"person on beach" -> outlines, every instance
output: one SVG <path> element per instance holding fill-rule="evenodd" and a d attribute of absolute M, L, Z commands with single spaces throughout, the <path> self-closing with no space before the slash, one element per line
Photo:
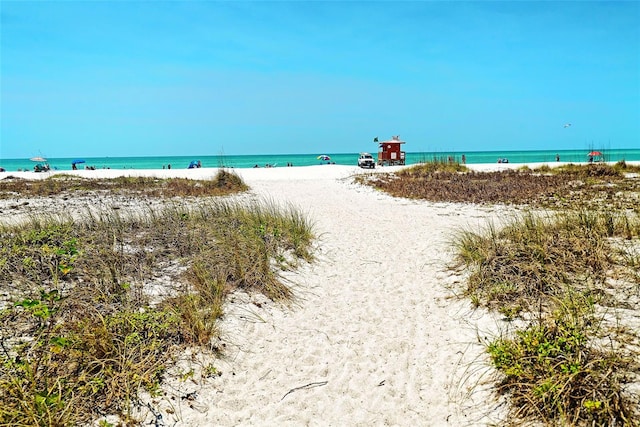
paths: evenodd
<path fill-rule="evenodd" d="M 462 164 L 466 164 L 466 155 L 464 154 L 463 153 L 461 158 L 462 160 Z"/>
<path fill-rule="evenodd" d="M 559 162 L 560 161 L 560 157 L 559 154 L 556 154 L 556 162 Z"/>

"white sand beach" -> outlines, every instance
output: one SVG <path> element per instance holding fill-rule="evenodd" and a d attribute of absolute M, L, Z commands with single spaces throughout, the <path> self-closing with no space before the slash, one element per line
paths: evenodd
<path fill-rule="evenodd" d="M 484 347 L 478 341 L 502 327 L 500 320 L 470 306 L 469 302 L 452 298 L 452 290 L 462 279 L 448 268 L 452 260 L 450 241 L 456 230 L 476 228 L 509 215 L 515 208 L 427 202 L 394 198 L 370 188 L 354 184 L 351 175 L 370 172 L 350 166 L 324 165 L 304 167 L 235 170 L 251 188 L 249 196 L 297 206 L 312 220 L 317 236 L 317 261 L 285 276 L 294 288 L 295 302 L 287 308 L 253 295 L 234 294 L 221 325 L 226 353 L 224 359 L 213 362 L 223 375 L 203 380 L 197 374 L 187 380 L 169 379 L 164 396 L 148 400 L 162 416 L 164 425 L 197 426 L 484 426 L 498 421 L 504 412 L 491 395 Z M 101 170 L 64 172 L 91 177 L 111 177 L 121 174 L 205 178 L 215 175 L 216 169 L 138 171 Z M 469 165 L 477 170 L 494 170 L 522 166 L 513 164 Z M 185 357 L 185 369 L 198 365 L 199 356 Z M 396 168 L 377 168 L 374 173 L 396 170 Z M 27 172 L 29 178 L 46 176 Z M 0 205 L 3 218 L 9 210 Z M 17 176 L 21 173 L 2 173 Z"/>

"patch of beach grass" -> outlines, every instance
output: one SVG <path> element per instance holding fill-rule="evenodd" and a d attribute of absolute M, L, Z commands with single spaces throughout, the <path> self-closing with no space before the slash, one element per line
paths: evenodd
<path fill-rule="evenodd" d="M 476 305 L 500 312 L 507 321 L 519 317 L 525 326 L 512 333 L 487 342 L 487 349 L 494 367 L 502 374 L 496 388 L 499 393 L 507 395 L 510 403 L 509 424 L 515 425 L 539 422 L 549 425 L 579 426 L 584 425 L 637 425 L 639 397 L 626 390 L 628 384 L 640 381 L 640 335 L 626 324 L 621 309 L 640 310 L 637 262 L 637 252 L 633 252 L 638 246 L 640 217 L 637 213 L 576 210 L 542 216 L 528 213 L 516 217 L 501 228 L 489 224 L 485 230 L 462 232 L 454 239 L 458 260 L 469 271 L 465 294 Z"/>
<path fill-rule="evenodd" d="M 606 205 L 610 209 L 640 209 L 640 178 L 633 167 L 621 163 L 611 166 L 604 164 L 576 165 L 571 164 L 555 167 L 543 166 L 533 170 L 526 167 L 515 170 L 508 170 L 496 172 L 472 172 L 462 165 L 436 162 L 409 167 L 398 172 L 370 175 L 362 175 L 355 178 L 358 182 L 375 187 L 397 197 L 427 200 L 437 202 L 458 202 L 462 203 L 527 205 L 533 207 L 560 209 L 570 209 L 577 205 L 594 209 Z"/>
<path fill-rule="evenodd" d="M 172 198 L 173 197 L 186 197 L 221 196 L 247 190 L 248 188 L 238 175 L 225 169 L 220 169 L 210 179 L 198 180 L 183 178 L 168 178 L 123 176 L 114 178 L 85 178 L 68 174 L 56 174 L 44 179 L 30 180 L 11 177 L 0 180 L 0 198 L 4 198 L 19 195 L 23 197 L 40 197 L 56 195 L 65 195 L 72 196 L 77 192 L 95 191 L 100 192 L 135 194 L 141 196 Z"/>
<path fill-rule="evenodd" d="M 420 163 L 405 169 L 404 169 L 398 173 L 402 176 L 423 177 L 435 172 L 466 172 L 470 170 L 467 167 L 457 161 L 450 160 L 446 158 L 434 158 L 433 160 Z"/>
<path fill-rule="evenodd" d="M 493 224 L 485 230 L 477 232 L 468 231 L 460 234 L 456 241 L 459 258 L 470 270 L 468 293 L 474 295 L 491 307 L 530 307 L 533 302 L 540 300 L 540 296 L 557 297 L 567 285 L 575 289 L 586 288 L 593 289 L 593 285 L 602 285 L 610 268 L 623 260 L 617 256 L 610 239 L 630 239 L 638 237 L 638 215 L 612 212 L 580 211 L 569 211 L 543 216 L 527 212 L 498 230 Z"/>
<path fill-rule="evenodd" d="M 129 409 L 138 402 L 139 392 L 146 391 L 152 396 L 160 392 L 164 373 L 178 352 L 186 347 L 200 346 L 213 351 L 220 350 L 215 344 L 218 320 L 223 314 L 226 295 L 238 289 L 261 293 L 283 303 L 294 297 L 279 273 L 311 259 L 312 226 L 298 210 L 265 202 L 240 204 L 216 199 L 204 199 L 191 207 L 173 203 L 160 210 L 148 208 L 133 215 L 112 211 L 88 212 L 83 219 L 47 216 L 37 216 L 20 225 L 0 226 L 0 320 L 0 425 L 85 425 L 106 414 L 117 414 L 124 424 L 137 424 Z M 236 175 L 222 176 L 219 187 L 237 188 Z M 174 180 L 178 187 L 192 184 Z M 134 185 L 147 185 L 135 179 Z"/>

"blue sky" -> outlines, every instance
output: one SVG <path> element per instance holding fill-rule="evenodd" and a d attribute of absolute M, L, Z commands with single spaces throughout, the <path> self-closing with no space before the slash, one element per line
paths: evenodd
<path fill-rule="evenodd" d="M 254 1 L 84 1 L 0 1 L 0 93 L 1 101 L 0 158 L 19 158 L 41 155 L 50 157 L 257 154 L 376 151 L 373 137 L 388 138 L 399 133 L 407 151 L 459 151 L 606 148 L 640 148 L 640 2 L 475 1 L 471 2 Z"/>

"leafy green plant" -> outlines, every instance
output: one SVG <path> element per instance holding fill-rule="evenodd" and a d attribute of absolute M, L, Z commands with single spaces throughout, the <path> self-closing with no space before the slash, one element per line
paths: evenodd
<path fill-rule="evenodd" d="M 625 357 L 611 350 L 594 347 L 589 339 L 599 332 L 591 327 L 592 314 L 581 318 L 558 315 L 551 322 L 535 323 L 520 331 L 512 338 L 501 338 L 490 343 L 487 348 L 494 366 L 504 375 L 498 386 L 499 393 L 509 393 L 512 410 L 512 418 L 520 420 L 537 419 L 549 425 L 559 422 L 564 425 L 624 425 L 634 418 L 634 410 L 622 393 L 622 385 L 625 381 L 625 366 L 630 362 Z"/>

